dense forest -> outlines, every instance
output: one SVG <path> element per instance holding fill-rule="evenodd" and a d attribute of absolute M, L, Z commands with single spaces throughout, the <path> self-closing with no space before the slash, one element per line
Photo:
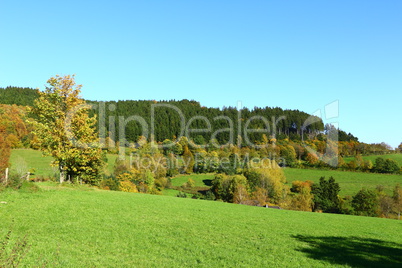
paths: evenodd
<path fill-rule="evenodd" d="M 9 86 L 5 88 L 0 88 L 0 104 L 6 104 L 11 105 L 13 104 L 21 106 L 33 106 L 34 102 L 34 100 L 38 98 L 39 97 L 38 90 L 26 87 L 17 87 Z"/>
<path fill-rule="evenodd" d="M 121 135 L 126 138 L 127 143 L 136 142 L 141 136 L 153 134 L 156 141 L 161 142 L 167 139 L 172 139 L 185 135 L 191 139 L 197 144 L 205 144 L 213 138 L 220 144 L 237 143 L 239 134 L 245 143 L 245 133 L 240 131 L 246 128 L 252 130 L 246 137 L 253 145 L 262 141 L 263 135 L 272 136 L 279 140 L 288 138 L 294 141 L 316 138 L 319 134 L 329 130 L 328 126 L 324 126 L 321 119 L 298 110 L 287 110 L 277 107 L 273 108 L 269 107 L 260 108 L 255 106 L 252 110 L 245 108 L 239 110 L 233 107 L 213 108 L 201 106 L 199 102 L 192 100 L 149 101 L 145 100 L 121 100 L 108 102 L 86 101 L 93 106 L 90 114 L 95 115 L 100 119 L 98 125 L 100 132 L 107 135 L 112 131 L 115 141 Z M 23 106 L 32 106 L 34 101 L 38 96 L 38 90 L 29 88 L 11 87 L 0 88 L 0 104 L 13 104 Z M 339 141 L 359 141 L 352 134 L 339 130 L 338 135 Z M 183 133 L 185 128 L 192 129 L 194 133 Z M 303 126 L 307 119 L 313 123 Z M 202 133 L 199 129 L 209 129 Z M 152 111 L 154 116 L 152 122 L 151 117 Z M 233 131 L 223 131 L 229 128 Z"/>
<path fill-rule="evenodd" d="M 254 143 L 262 140 L 262 135 L 275 136 L 279 139 L 287 138 L 288 137 L 294 140 L 301 140 L 302 136 L 302 128 L 303 124 L 311 115 L 297 110 L 284 110 L 280 108 L 261 108 L 255 107 L 252 111 L 246 108 L 239 110 L 232 107 L 224 107 L 223 109 L 202 107 L 197 101 L 182 100 L 180 101 L 171 100 L 162 102 L 150 101 L 122 101 L 101 103 L 91 102 L 95 107 L 104 106 L 105 116 L 109 121 L 104 124 L 106 131 L 110 131 L 111 127 L 115 129 L 117 138 L 120 134 L 119 129 L 121 122 L 117 119 L 124 118 L 125 136 L 128 142 L 135 142 L 141 136 L 153 127 L 154 140 L 161 142 L 166 139 L 171 139 L 185 135 L 182 131 L 185 127 L 182 122 L 190 129 L 194 130 L 209 129 L 203 133 L 195 131 L 186 136 L 193 140 L 198 144 L 204 144 L 213 138 L 217 139 L 219 144 L 236 143 L 237 136 L 241 134 L 243 140 L 245 135 L 238 130 L 245 129 L 246 123 L 248 129 L 258 129 L 262 132 L 252 132 L 247 134 L 250 141 Z M 304 129 L 305 133 L 317 135 L 324 130 L 324 126 L 321 120 L 317 119 L 315 123 L 309 125 Z M 145 124 L 131 117 L 135 115 L 145 119 Z M 216 137 L 211 135 L 218 130 Z M 152 113 L 155 121 L 151 121 Z M 115 124 L 111 123 L 111 118 Z M 239 123 L 242 125 L 239 129 Z M 228 131 L 230 128 L 232 132 Z"/>

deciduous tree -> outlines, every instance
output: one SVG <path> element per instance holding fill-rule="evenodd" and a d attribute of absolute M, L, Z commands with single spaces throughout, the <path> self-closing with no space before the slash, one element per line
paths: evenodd
<path fill-rule="evenodd" d="M 398 216 L 398 220 L 400 220 L 400 217 L 402 209 L 402 190 L 399 184 L 397 184 L 394 189 L 393 192 L 393 198 L 395 210 Z"/>
<path fill-rule="evenodd" d="M 291 209 L 302 211 L 312 211 L 313 201 L 313 195 L 311 192 L 311 188 L 309 184 L 305 183 L 301 185 L 301 187 L 299 193 L 293 196 L 291 203 Z"/>
<path fill-rule="evenodd" d="M 359 215 L 372 216 L 377 216 L 378 200 L 376 195 L 374 191 L 362 188 L 355 196 L 353 196 L 352 202 L 352 206 L 357 214 Z"/>
<path fill-rule="evenodd" d="M 5 170 L 9 165 L 9 159 L 11 151 L 9 144 L 6 141 L 5 132 L 6 134 L 4 127 L 1 127 L 0 125 L 0 180 L 4 175 Z"/>
<path fill-rule="evenodd" d="M 189 149 L 187 145 L 184 146 L 183 159 L 183 171 L 188 174 L 190 174 L 193 172 L 194 162 L 194 157 L 190 150 Z"/>
<path fill-rule="evenodd" d="M 66 178 L 72 181 L 78 178 L 84 182 L 92 184 L 96 182 L 104 164 L 104 155 L 98 141 L 98 136 L 95 129 L 96 119 L 95 117 L 90 118 L 88 114 L 89 107 L 79 95 L 80 93 L 81 85 L 76 85 L 74 76 L 57 76 L 51 78 L 47 81 L 48 85 L 44 92 L 39 92 L 39 97 L 35 102 L 32 113 L 35 118 L 34 123 L 38 146 L 43 150 L 46 155 L 50 155 L 54 158 L 53 165 L 58 166 L 60 173 L 60 182 L 63 182 Z"/>

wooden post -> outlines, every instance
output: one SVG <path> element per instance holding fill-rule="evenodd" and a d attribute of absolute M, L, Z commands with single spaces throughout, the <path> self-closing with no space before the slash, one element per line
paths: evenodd
<path fill-rule="evenodd" d="M 63 167 L 61 166 L 59 166 L 60 176 L 60 181 L 59 179 L 60 184 L 64 182 L 65 178 L 65 173 L 64 175 Z"/>
<path fill-rule="evenodd" d="M 6 186 L 8 182 L 8 173 L 9 169 L 7 168 L 6 167 L 5 174 L 5 182 Z"/>

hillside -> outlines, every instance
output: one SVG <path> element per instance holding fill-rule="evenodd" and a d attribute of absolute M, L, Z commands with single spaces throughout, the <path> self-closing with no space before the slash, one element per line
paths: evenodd
<path fill-rule="evenodd" d="M 37 90 L 35 89 L 24 87 L 17 87 L 9 86 L 5 88 L 0 88 L 0 104 L 6 104 L 11 105 L 13 104 L 23 106 L 32 106 L 34 102 L 34 101 L 39 95 Z"/>
<path fill-rule="evenodd" d="M 374 190 L 378 185 L 382 185 L 387 193 L 391 195 L 396 184 L 402 184 L 402 176 L 399 174 L 391 174 L 369 173 L 348 171 L 332 170 L 308 169 L 285 168 L 284 171 L 288 182 L 290 183 L 297 180 L 301 181 L 310 180 L 318 184 L 320 177 L 334 177 L 339 184 L 341 189 L 340 194 L 341 196 L 345 196 L 349 195 L 352 196 L 357 193 L 360 189 L 365 188 Z"/>
<path fill-rule="evenodd" d="M 328 178 L 332 175 L 340 185 L 341 189 L 340 196 L 353 195 L 362 188 L 375 189 L 377 185 L 382 185 L 387 193 L 391 194 L 396 183 L 402 184 L 402 177 L 398 174 L 390 174 L 368 173 L 347 171 L 331 170 L 284 168 L 284 170 L 289 186 L 293 181 L 300 180 L 300 181 L 311 180 L 317 183 L 322 176 Z M 18 173 L 18 169 L 30 170 L 34 169 L 35 171 L 31 178 L 39 176 L 53 176 L 55 171 L 50 165 L 52 157 L 43 157 L 40 151 L 29 149 L 14 149 L 11 154 L 12 172 Z M 190 176 L 188 175 L 177 176 L 172 182 L 173 186 L 180 186 L 190 178 L 196 182 L 196 186 L 201 188 L 206 186 L 204 180 L 212 180 L 214 176 L 210 174 L 194 174 Z M 110 175 L 113 171 L 113 165 L 118 155 L 108 154 L 108 164 L 105 172 Z M 176 195 L 178 191 L 166 189 L 164 193 L 169 194 Z"/>
<path fill-rule="evenodd" d="M 375 163 L 375 160 L 379 157 L 383 158 L 384 159 L 390 159 L 394 160 L 400 165 L 402 165 L 402 154 L 398 153 L 400 154 L 395 154 L 377 155 L 366 155 L 362 156 L 362 159 L 365 160 L 369 160 L 373 163 Z M 347 163 L 355 159 L 354 157 L 345 157 L 344 160 Z"/>
<path fill-rule="evenodd" d="M 89 104 L 93 105 L 92 116 L 96 113 L 98 118 L 105 118 L 106 122 L 99 128 L 104 129 L 105 133 L 109 133 L 111 124 L 108 120 L 113 120 L 115 137 L 119 137 L 119 126 L 117 118 L 123 117 L 128 118 L 134 115 L 139 116 L 146 121 L 142 122 L 129 120 L 125 122 L 125 136 L 129 142 L 136 142 L 140 136 L 154 127 L 155 139 L 161 142 L 174 136 L 178 137 L 183 130 L 182 120 L 190 120 L 194 117 L 199 117 L 186 127 L 193 129 L 205 129 L 207 125 L 211 124 L 211 131 L 193 137 L 200 145 L 208 141 L 216 130 L 231 126 L 235 136 L 239 133 L 238 124 L 232 124 L 238 121 L 250 123 L 247 128 L 252 129 L 276 127 L 276 134 L 279 139 L 289 138 L 300 141 L 303 123 L 314 118 L 316 122 L 308 125 L 303 131 L 317 134 L 325 128 L 322 120 L 305 112 L 294 109 L 283 109 L 279 107 L 259 107 L 238 109 L 234 107 L 223 107 L 222 109 L 202 106 L 199 102 L 185 99 L 181 100 L 166 100 L 158 102 L 154 100 L 124 100 L 103 102 L 87 100 Z M 33 106 L 34 100 L 38 98 L 39 94 L 37 89 L 10 86 L 5 88 L 0 88 L 0 104 Z M 339 141 L 358 141 L 358 138 L 339 129 Z M 225 132 L 215 136 L 221 145 L 230 140 L 230 134 Z M 262 120 L 255 120 L 255 117 L 262 117 L 271 120 L 278 120 L 275 126 L 266 126 Z M 256 133 L 248 133 L 251 141 L 262 140 L 262 134 Z M 151 119 L 153 109 L 156 115 Z"/>
<path fill-rule="evenodd" d="M 96 267 L 148 267 L 152 266 L 175 267 L 181 266 L 210 267 L 234 266 L 247 267 L 326 267 L 330 266 L 343 267 L 399 267 L 402 263 L 402 238 L 400 234 L 401 222 L 385 219 L 277 210 L 215 202 L 149 195 L 96 190 L 85 188 L 67 188 L 48 183 L 41 184 L 42 190 L 34 193 L 15 192 L 7 191 L 0 193 L 0 201 L 8 202 L 0 204 L 0 217 L 1 237 L 4 237 L 8 229 L 12 228 L 11 242 L 27 234 L 29 250 L 22 262 L 22 266 L 31 266 Z"/>

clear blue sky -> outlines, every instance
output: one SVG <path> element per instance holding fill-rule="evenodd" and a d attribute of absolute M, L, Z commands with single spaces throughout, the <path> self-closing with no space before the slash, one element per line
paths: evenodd
<path fill-rule="evenodd" d="M 271 1 L 267 0 L 253 1 L 204 1 L 35 1 L 1 0 L 0 7 L 0 87 L 11 85 L 43 88 L 48 78 L 57 74 L 76 74 L 77 82 L 83 84 L 82 97 L 93 100 L 154 99 L 194 99 L 207 107 L 237 106 L 239 100 L 245 107 L 272 106 L 300 110 L 311 113 L 334 101 L 339 100 L 339 128 L 358 136 L 361 141 L 370 143 L 384 141 L 396 147 L 402 140 L 401 108 L 402 92 L 402 1 L 354 1 Z"/>

